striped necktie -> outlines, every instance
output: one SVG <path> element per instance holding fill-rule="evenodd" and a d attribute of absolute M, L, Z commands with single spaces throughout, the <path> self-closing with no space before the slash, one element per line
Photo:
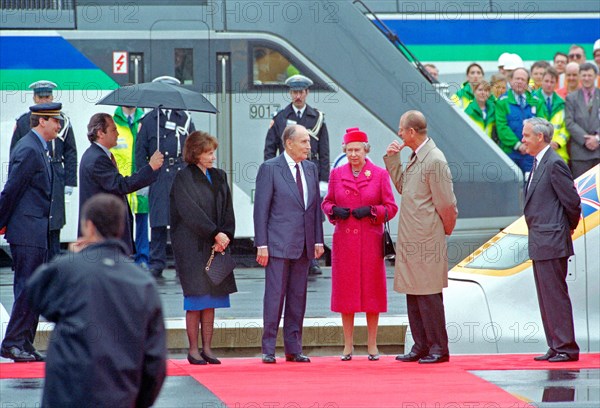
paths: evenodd
<path fill-rule="evenodd" d="M 118 169 L 118 167 L 117 162 L 115 157 L 111 152 L 110 157 L 112 162 L 117 169 Z"/>

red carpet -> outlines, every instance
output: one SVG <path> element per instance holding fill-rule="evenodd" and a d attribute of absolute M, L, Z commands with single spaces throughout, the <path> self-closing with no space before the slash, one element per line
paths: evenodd
<path fill-rule="evenodd" d="M 495 385 L 491 384 L 468 372 L 472 370 L 565 369 L 600 368 L 600 354 L 582 354 L 578 362 L 558 363 L 534 362 L 531 355 L 485 355 L 453 356 L 450 363 L 429 366 L 395 361 L 393 356 L 384 356 L 377 362 L 367 361 L 366 356 L 356 356 L 350 362 L 341 362 L 338 357 L 313 357 L 311 364 L 287 363 L 280 357 L 275 365 L 263 365 L 258 358 L 246 359 L 224 359 L 221 366 L 191 366 L 184 360 L 169 360 L 168 374 L 174 376 L 191 376 L 209 389 L 230 407 L 252 407 L 275 406 L 327 408 L 348 407 L 394 407 L 413 408 L 436 407 L 465 407 L 524 408 L 528 405 Z M 0 364 L 0 378 L 42 378 L 44 371 L 44 363 Z"/>

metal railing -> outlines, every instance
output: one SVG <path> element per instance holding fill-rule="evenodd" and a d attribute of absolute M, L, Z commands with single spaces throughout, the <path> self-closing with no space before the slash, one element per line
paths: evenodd
<path fill-rule="evenodd" d="M 76 28 L 76 0 L 0 0 L 0 26 L 4 29 L 72 29 Z"/>
<path fill-rule="evenodd" d="M 0 0 L 0 9 L 5 10 L 74 10 L 75 6 L 75 0 Z"/>

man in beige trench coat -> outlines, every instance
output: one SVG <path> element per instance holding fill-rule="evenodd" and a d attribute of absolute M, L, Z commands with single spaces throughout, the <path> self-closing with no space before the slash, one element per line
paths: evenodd
<path fill-rule="evenodd" d="M 409 323 L 414 340 L 414 345 L 409 353 L 397 356 L 396 359 L 403 362 L 438 363 L 449 361 L 448 338 L 445 323 L 442 289 L 448 286 L 448 272 L 446 236 L 452 234 L 458 215 L 451 174 L 444 155 L 427 135 L 427 121 L 420 111 L 407 111 L 400 119 L 398 135 L 402 140 L 402 144 L 395 140 L 388 146 L 384 160 L 387 169 L 398 192 L 402 195 L 398 233 L 394 287 L 395 291 L 406 294 Z M 413 150 L 409 163 L 403 169 L 399 153 L 405 146 Z"/>

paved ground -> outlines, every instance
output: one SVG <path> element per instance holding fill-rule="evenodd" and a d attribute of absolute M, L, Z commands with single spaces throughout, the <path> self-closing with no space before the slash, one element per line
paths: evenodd
<path fill-rule="evenodd" d="M 216 313 L 218 319 L 233 319 L 244 318 L 257 319 L 262 318 L 262 302 L 264 290 L 264 268 L 240 268 L 235 271 L 238 292 L 231 296 L 231 308 L 225 309 L 219 309 Z M 334 317 L 339 315 L 330 311 L 331 283 L 331 267 L 323 267 L 323 275 L 309 278 L 306 318 Z M 166 318 L 184 317 L 182 289 L 175 276 L 175 272 L 172 268 L 164 271 L 165 280 L 159 282 L 159 289 Z M 388 310 L 387 315 L 406 315 L 405 297 L 393 291 L 393 267 L 388 265 L 387 270 L 388 300 Z M 10 268 L 0 268 L 0 302 L 9 314 L 12 307 L 13 299 L 12 287 L 13 275 Z"/>

